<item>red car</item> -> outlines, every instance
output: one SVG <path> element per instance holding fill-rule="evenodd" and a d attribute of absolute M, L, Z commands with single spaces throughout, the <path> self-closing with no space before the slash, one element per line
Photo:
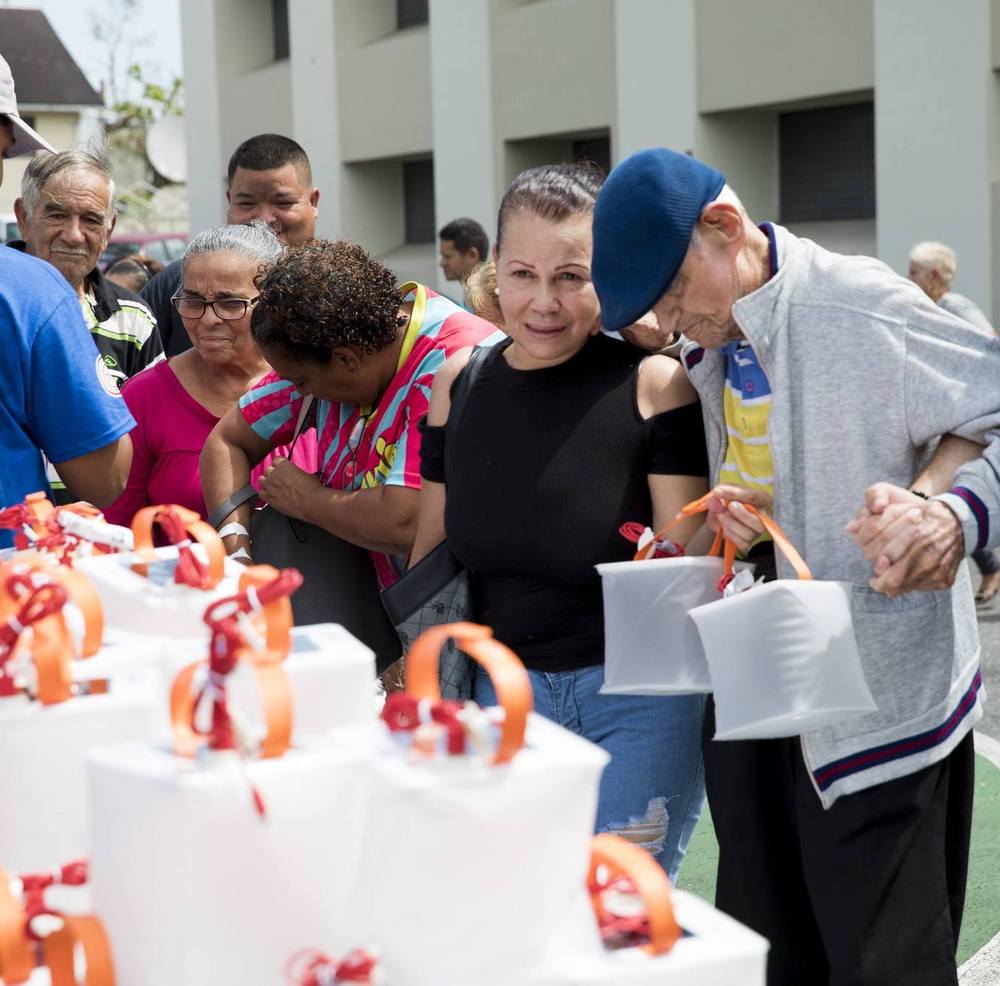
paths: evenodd
<path fill-rule="evenodd" d="M 102 272 L 111 264 L 118 260 L 133 254 L 140 253 L 153 260 L 159 261 L 165 265 L 181 257 L 189 238 L 187 233 L 144 233 L 122 234 L 112 236 L 105 251 L 101 255 L 98 265 Z"/>

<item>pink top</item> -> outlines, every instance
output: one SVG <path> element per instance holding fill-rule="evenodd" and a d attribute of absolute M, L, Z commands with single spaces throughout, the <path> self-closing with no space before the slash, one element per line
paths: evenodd
<path fill-rule="evenodd" d="M 133 458 L 127 485 L 121 496 L 104 512 L 109 522 L 129 526 L 136 511 L 147 505 L 171 503 L 187 507 L 207 518 L 199 472 L 199 457 L 205 442 L 219 419 L 191 396 L 170 367 L 169 361 L 164 360 L 139 373 L 124 385 L 122 395 L 137 424 L 130 434 L 133 447 Z M 317 447 L 315 431 L 303 432 L 295 447 L 292 462 L 310 473 L 317 472 Z M 254 470 L 251 479 L 256 487 L 259 474 L 266 469 L 274 455 L 288 455 L 286 446 L 276 450 Z"/>

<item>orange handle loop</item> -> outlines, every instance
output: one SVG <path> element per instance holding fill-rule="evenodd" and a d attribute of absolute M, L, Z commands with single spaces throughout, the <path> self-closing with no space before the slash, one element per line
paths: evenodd
<path fill-rule="evenodd" d="M 63 929 L 48 936 L 45 940 L 43 948 L 44 961 L 50 972 L 52 986 L 115 986 L 115 977 L 111 949 L 102 923 L 94 916 L 75 916 L 61 915 L 64 925 Z M 78 946 L 85 957 L 86 969 L 82 984 L 76 974 L 75 954 Z"/>
<path fill-rule="evenodd" d="M 244 639 L 236 653 L 236 660 L 248 662 L 253 668 L 262 700 L 266 731 L 260 746 L 260 757 L 265 758 L 280 757 L 291 746 L 293 711 L 291 686 L 283 662 L 291 648 L 292 608 L 287 594 L 266 602 L 257 617 L 249 617 L 263 624 L 264 650 L 255 650 Z M 205 740 L 193 727 L 196 697 L 193 687 L 195 673 L 207 663 L 199 660 L 187 666 L 178 673 L 171 688 L 170 709 L 175 751 L 181 756 L 194 756 Z M 248 568 L 240 577 L 240 591 L 255 590 L 273 582 L 280 574 L 271 566 L 261 565 Z M 216 602 L 208 611 L 235 602 L 235 598 Z"/>
<path fill-rule="evenodd" d="M 662 539 L 675 527 L 696 514 L 706 512 L 708 508 L 707 504 L 713 493 L 710 492 L 684 506 L 664 528 L 655 534 L 653 542 L 646 547 L 636 551 L 633 560 L 638 561 L 652 559 L 655 549 L 655 541 Z M 724 572 L 727 576 L 732 573 L 737 551 L 736 545 L 724 539 L 721 529 L 717 533 L 707 556 L 716 557 L 722 552 L 724 560 Z"/>
<path fill-rule="evenodd" d="M 750 504 L 743 504 L 746 509 L 760 520 L 776 546 L 780 549 L 800 580 L 811 580 L 813 577 L 809 568 L 804 560 L 792 544 L 774 519 Z"/>
<path fill-rule="evenodd" d="M 283 595 L 265 603 L 260 611 L 249 615 L 256 629 L 264 635 L 266 640 L 266 649 L 271 658 L 280 661 L 284 660 L 292 649 L 291 631 L 293 624 L 293 612 L 289 595 Z M 239 591 L 245 594 L 248 589 L 257 590 L 277 579 L 281 573 L 271 565 L 255 565 L 246 568 L 239 578 Z"/>
<path fill-rule="evenodd" d="M 471 623 L 455 623 L 436 626 L 423 632 L 414 642 L 406 658 L 406 692 L 418 699 L 440 700 L 439 671 L 440 653 L 448 639 L 454 639 L 457 646 L 483 667 L 490 677 L 505 715 L 497 751 L 491 763 L 498 764 L 509 762 L 523 746 L 528 714 L 534 706 L 529 676 L 519 658 L 508 647 L 493 639 L 491 628 Z"/>
<path fill-rule="evenodd" d="M 43 705 L 59 704 L 73 696 L 73 682 L 70 662 L 74 651 L 73 641 L 60 604 L 54 612 L 31 624 L 30 652 L 37 679 L 37 697 Z M 23 577 L 24 567 L 17 563 L 0 564 L 0 620 L 16 618 L 28 594 L 20 597 L 12 587 Z M 48 581 L 52 591 L 61 593 L 64 601 L 68 592 L 59 580 L 52 578 Z M 39 558 L 37 564 L 32 560 L 28 565 L 29 569 L 38 569 L 48 576 L 54 575 Z M 23 638 L 14 646 L 25 646 Z"/>
<path fill-rule="evenodd" d="M 627 877 L 632 881 L 646 908 L 650 929 L 650 942 L 641 947 L 652 955 L 668 953 L 680 938 L 682 933 L 674 914 L 671 899 L 671 886 L 666 874 L 649 853 L 618 835 L 604 833 L 594 836 L 591 845 L 591 859 L 588 883 L 593 887 L 597 882 L 598 867 L 604 867 L 611 877 Z M 592 895 L 592 903 L 599 918 L 604 909 L 599 893 Z"/>
<path fill-rule="evenodd" d="M 214 529 L 202 520 L 198 514 L 179 505 L 161 505 L 143 508 L 136 513 L 132 523 L 135 551 L 148 559 L 152 557 L 153 544 L 152 527 L 157 523 L 164 512 L 171 511 L 179 516 L 188 535 L 205 548 L 209 561 L 209 583 L 207 588 L 213 588 L 221 582 L 224 574 L 225 547 Z M 144 577 L 148 574 L 148 564 L 140 561 L 133 565 L 133 571 Z"/>
<path fill-rule="evenodd" d="M 25 931 L 26 916 L 23 905 L 10 893 L 10 880 L 8 874 L 0 868 L 0 980 L 11 985 L 25 983 L 30 977 L 35 966 L 33 950 Z"/>

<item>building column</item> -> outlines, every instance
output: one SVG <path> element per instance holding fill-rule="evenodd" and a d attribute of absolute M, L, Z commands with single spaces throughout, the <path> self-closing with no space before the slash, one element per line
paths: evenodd
<path fill-rule="evenodd" d="M 495 145 L 492 83 L 491 0 L 430 0 L 429 15 L 436 227 L 440 227 L 454 218 L 469 217 L 481 223 L 493 242 L 498 201 L 497 176 L 498 149 Z M 445 281 L 439 273 L 439 289 L 445 290 Z M 449 294 L 456 293 L 453 283 L 446 288 Z"/>
<path fill-rule="evenodd" d="M 993 67 L 990 0 L 959 0 L 945 5 L 932 0 L 874 0 L 874 20 L 877 240 L 879 257 L 895 270 L 905 273 L 909 251 L 918 240 L 939 240 L 955 248 L 959 262 L 955 287 L 997 320 L 998 293 L 992 289 L 997 252 L 991 214 L 995 208 L 992 180 L 997 160 L 998 82 Z"/>
<path fill-rule="evenodd" d="M 335 239 L 342 227 L 342 211 L 340 206 L 341 176 L 341 158 L 339 140 L 339 115 L 334 0 L 289 0 L 289 28 L 292 118 L 292 135 L 309 156 L 314 184 L 320 191 L 317 235 Z"/>
<path fill-rule="evenodd" d="M 614 0 L 616 87 L 616 118 L 612 134 L 612 160 L 616 162 L 636 151 L 653 146 L 666 146 L 681 151 L 696 152 L 697 134 L 695 0 Z"/>
<path fill-rule="evenodd" d="M 188 170 L 187 188 L 190 229 L 192 233 L 220 225 L 225 221 L 225 150 L 222 145 L 222 130 L 220 108 L 219 56 L 216 0 L 182 0 L 181 19 L 185 89 L 185 124 Z"/>

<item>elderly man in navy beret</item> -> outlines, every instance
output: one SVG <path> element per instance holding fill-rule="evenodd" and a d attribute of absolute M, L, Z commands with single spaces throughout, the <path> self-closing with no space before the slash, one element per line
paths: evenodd
<path fill-rule="evenodd" d="M 701 398 L 715 484 L 710 519 L 767 571 L 792 577 L 747 504 L 770 511 L 818 577 L 851 583 L 854 625 L 866 679 L 879 710 L 793 739 L 713 742 L 714 707 L 708 702 L 704 751 L 708 792 L 719 841 L 718 906 L 770 938 L 769 986 L 956 984 L 955 954 L 963 908 L 973 788 L 972 726 L 982 715 L 983 688 L 975 616 L 964 554 L 1000 541 L 1000 345 L 936 306 L 915 285 L 872 258 L 839 256 L 774 224 L 755 225 L 721 174 L 696 159 L 661 148 L 637 152 L 614 169 L 596 202 L 592 272 L 606 329 L 621 329 L 651 308 L 663 330 L 683 333 L 682 361 Z M 928 444 L 949 432 L 977 445 L 977 456 L 953 471 L 950 460 L 921 473 Z"/>

